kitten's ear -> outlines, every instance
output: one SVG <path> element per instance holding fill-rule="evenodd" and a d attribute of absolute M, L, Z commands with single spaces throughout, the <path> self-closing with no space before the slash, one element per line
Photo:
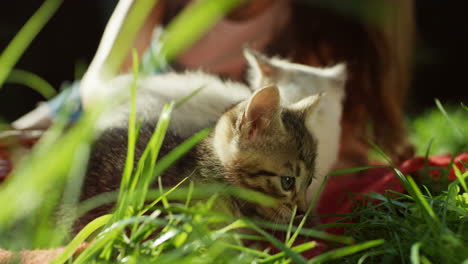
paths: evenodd
<path fill-rule="evenodd" d="M 280 96 L 278 88 L 275 86 L 269 86 L 255 92 L 250 99 L 241 117 L 239 128 L 241 134 L 249 139 L 255 139 L 258 135 L 262 135 L 270 125 L 275 124 L 280 119 Z"/>
<path fill-rule="evenodd" d="M 322 71 L 325 71 L 330 80 L 334 82 L 334 87 L 341 88 L 339 89 L 344 89 L 347 78 L 347 67 L 345 63 L 340 63 L 333 66 L 325 69 Z"/>
<path fill-rule="evenodd" d="M 305 98 L 293 104 L 288 107 L 290 109 L 298 111 L 303 112 L 305 117 L 309 116 L 311 114 L 315 113 L 321 100 L 321 98 L 326 94 L 324 93 L 318 93 L 320 94 L 313 95 Z"/>
<path fill-rule="evenodd" d="M 251 81 L 253 79 L 257 79 L 270 80 L 275 77 L 278 73 L 278 68 L 274 65 L 271 62 L 267 57 L 258 52 L 248 48 L 244 48 L 244 56 L 247 60 L 249 65 Z M 260 87 L 256 87 L 257 89 Z M 269 85 L 272 83 L 268 84 Z"/>

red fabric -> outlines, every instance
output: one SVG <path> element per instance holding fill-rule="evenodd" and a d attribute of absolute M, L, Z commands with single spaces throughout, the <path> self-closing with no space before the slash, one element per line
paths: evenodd
<path fill-rule="evenodd" d="M 29 133 L 29 131 L 13 131 L 15 133 L 7 133 L 11 131 L 8 131 L 0 136 L 0 183 L 2 183 L 12 171 L 14 166 L 11 156 L 12 156 L 12 150 L 16 148 L 22 148 L 31 149 L 34 145 L 39 139 L 39 135 L 37 134 Z"/>
<path fill-rule="evenodd" d="M 360 201 L 364 197 L 357 195 L 350 196 L 349 193 L 360 194 L 373 192 L 382 193 L 389 189 L 399 192 L 404 192 L 404 189 L 398 178 L 390 169 L 380 167 L 367 170 L 358 175 L 348 176 L 347 175 L 339 176 L 329 179 L 319 202 L 317 210 L 319 215 L 344 214 L 352 212 L 353 206 L 355 200 Z M 426 167 L 433 167 L 446 168 L 450 163 L 451 159 L 451 155 L 431 156 L 426 163 L 425 157 L 416 157 L 406 161 L 399 166 L 399 170 L 404 174 L 409 174 Z M 454 158 L 454 164 L 462 171 L 466 170 L 460 160 L 468 164 L 468 153 L 464 153 Z M 339 217 L 328 217 L 321 219 L 321 223 L 331 223 L 341 218 Z M 434 179 L 439 178 L 439 170 L 432 170 L 428 172 L 432 174 Z M 447 179 L 452 180 L 457 179 L 452 168 Z"/>
<path fill-rule="evenodd" d="M 317 211 L 319 215 L 345 214 L 353 212 L 353 206 L 356 201 L 361 201 L 365 198 L 358 194 L 372 193 L 383 193 L 387 190 L 392 190 L 398 192 L 405 192 L 404 188 L 395 174 L 388 168 L 379 167 L 364 171 L 356 175 L 345 175 L 334 177 L 328 180 L 318 205 Z M 425 157 L 416 157 L 406 161 L 399 166 L 399 170 L 405 175 L 412 173 L 427 166 L 434 168 L 445 168 L 450 164 L 452 156 L 450 155 L 431 156 L 426 163 Z M 327 248 L 326 242 L 318 241 L 317 246 L 311 250 L 301 253 L 306 259 L 310 259 L 324 252 Z M 468 163 L 468 153 L 464 153 L 454 158 L 454 165 L 458 167 L 463 173 L 466 169 L 460 161 Z M 319 221 L 323 224 L 331 223 L 340 219 L 342 217 L 322 217 Z M 339 235 L 344 233 L 344 228 L 328 228 L 327 232 Z M 428 172 L 436 179 L 440 176 L 438 170 L 434 169 Z M 452 180 L 457 179 L 452 168 L 447 179 Z M 296 241 L 295 246 L 307 241 L 308 240 L 300 238 Z"/>

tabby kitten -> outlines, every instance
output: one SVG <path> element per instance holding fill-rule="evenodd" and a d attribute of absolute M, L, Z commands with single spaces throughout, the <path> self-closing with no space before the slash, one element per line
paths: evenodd
<path fill-rule="evenodd" d="M 317 111 L 320 96 L 311 96 L 291 105 L 281 106 L 279 89 L 275 85 L 257 90 L 249 99 L 238 104 L 222 115 L 211 134 L 184 156 L 161 176 L 163 186 L 174 185 L 187 176 L 196 183 L 224 183 L 255 190 L 276 198 L 278 202 L 276 208 L 239 200 L 234 197 L 228 201 L 234 215 L 243 216 L 258 217 L 278 222 L 285 223 L 291 218 L 293 208 L 296 204 L 301 212 L 307 209 L 306 192 L 315 174 L 316 140 L 305 127 L 305 121 Z M 120 128 L 114 128 L 106 130 L 97 141 L 92 154 L 84 185 L 83 200 L 97 194 L 118 189 L 126 153 L 125 149 L 127 130 Z M 141 129 L 135 155 L 139 158 L 153 131 L 154 123 L 145 122 Z M 167 134 L 161 152 L 162 156 L 184 140 L 175 134 Z M 81 227 L 102 212 L 96 211 L 80 219 Z"/>
<path fill-rule="evenodd" d="M 277 85 L 280 91 L 283 104 L 287 105 L 295 103 L 308 96 L 323 93 L 323 96 L 318 104 L 316 111 L 305 120 L 306 126 L 310 133 L 316 137 L 317 143 L 316 177 L 309 189 L 308 196 L 309 201 L 313 198 L 322 183 L 325 176 L 332 168 L 336 161 L 338 156 L 341 131 L 341 120 L 343 108 L 343 102 L 345 94 L 346 68 L 344 64 L 338 64 L 332 67 L 322 68 L 312 67 L 300 64 L 291 63 L 284 59 L 272 58 L 268 58 L 257 52 L 245 48 L 245 56 L 249 62 L 250 67 L 249 78 L 250 86 L 257 90 L 266 85 L 273 84 Z"/>

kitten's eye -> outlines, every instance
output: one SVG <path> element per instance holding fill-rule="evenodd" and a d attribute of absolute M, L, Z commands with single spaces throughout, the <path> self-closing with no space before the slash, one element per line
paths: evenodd
<path fill-rule="evenodd" d="M 295 182 L 295 178 L 293 177 L 285 176 L 281 176 L 281 183 L 283 190 L 288 191 L 290 191 L 294 186 Z"/>

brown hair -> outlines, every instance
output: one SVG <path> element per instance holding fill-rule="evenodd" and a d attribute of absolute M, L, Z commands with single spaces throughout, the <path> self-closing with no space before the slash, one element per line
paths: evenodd
<path fill-rule="evenodd" d="M 330 3 L 337 5 L 337 1 L 315 1 L 311 4 L 301 1 L 292 1 L 292 21 L 286 32 L 278 37 L 278 44 L 272 51 L 291 57 L 296 61 L 305 64 L 316 64 L 326 66 L 332 65 L 338 62 L 346 62 L 349 70 L 349 78 L 346 89 L 347 94 L 344 109 L 343 122 L 348 124 L 349 131 L 342 131 L 365 143 L 369 137 L 395 159 L 407 158 L 408 151 L 402 111 L 408 88 L 410 73 L 410 62 L 412 46 L 413 24 L 412 18 L 413 4 L 411 0 L 397 0 L 363 1 L 372 6 L 373 10 L 359 1 L 352 1 L 353 6 L 349 5 L 354 12 L 348 12 L 333 7 Z M 366 11 L 380 11 L 379 16 L 370 16 Z M 368 133 L 369 122 L 372 126 L 372 130 Z"/>

